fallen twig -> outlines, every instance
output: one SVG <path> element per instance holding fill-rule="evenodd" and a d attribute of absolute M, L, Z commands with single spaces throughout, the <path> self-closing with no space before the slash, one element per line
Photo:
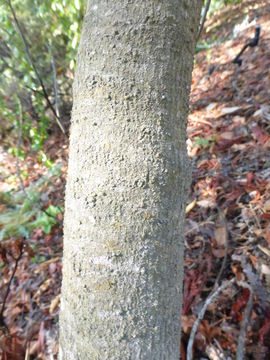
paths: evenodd
<path fill-rule="evenodd" d="M 200 227 L 204 227 L 202 226 L 210 224 L 211 225 L 215 224 L 214 223 L 213 221 L 208 220 L 204 221 L 200 223 L 197 224 L 196 222 L 196 226 L 194 226 L 190 229 L 189 229 L 185 232 L 185 236 L 186 236 L 194 231 L 198 230 L 196 231 L 198 231 Z"/>
<path fill-rule="evenodd" d="M 238 285 L 243 287 L 248 288 L 248 289 L 250 293 L 248 303 L 245 309 L 243 319 L 241 323 L 241 328 L 237 347 L 236 360 L 243 360 L 244 358 L 244 348 L 246 336 L 247 327 L 249 322 L 251 312 L 254 298 L 254 292 L 252 287 L 248 283 L 243 281 L 241 281 L 237 282 Z"/>
<path fill-rule="evenodd" d="M 196 333 L 200 322 L 203 318 L 207 309 L 208 305 L 210 305 L 213 300 L 226 288 L 231 285 L 235 282 L 235 281 L 234 277 L 232 280 L 226 281 L 211 294 L 209 295 L 200 311 L 196 320 L 194 323 L 191 331 L 187 349 L 187 360 L 192 360 L 193 358 L 192 349 L 193 351 L 193 345 L 195 338 Z"/>

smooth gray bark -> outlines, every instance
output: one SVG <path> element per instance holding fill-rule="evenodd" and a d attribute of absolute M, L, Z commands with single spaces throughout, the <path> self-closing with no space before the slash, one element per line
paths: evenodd
<path fill-rule="evenodd" d="M 59 359 L 72 360 L 125 360 L 129 359 L 158 360 L 179 360 L 181 300 L 183 264 L 183 238 L 186 196 L 188 191 L 190 168 L 186 153 L 186 122 L 194 51 L 202 2 L 197 0 L 114 0 L 89 0 L 79 49 L 74 88 L 74 98 L 70 142 L 70 153 L 66 195 L 62 297 L 61 302 Z"/>

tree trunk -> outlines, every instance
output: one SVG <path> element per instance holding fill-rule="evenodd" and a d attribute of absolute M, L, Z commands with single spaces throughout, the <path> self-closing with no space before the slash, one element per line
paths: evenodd
<path fill-rule="evenodd" d="M 189 183 L 190 166 L 186 154 L 186 126 L 193 57 L 201 7 L 201 0 L 119 0 L 115 1 L 99 0 L 89 0 L 84 22 L 75 77 L 68 176 L 67 180 L 64 237 L 63 277 L 60 322 L 60 359 L 101 360 L 162 360 L 179 360 L 183 261 L 183 242 L 185 206 Z"/>

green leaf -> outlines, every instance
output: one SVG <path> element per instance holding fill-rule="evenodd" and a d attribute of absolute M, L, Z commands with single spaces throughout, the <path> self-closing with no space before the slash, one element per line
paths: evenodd
<path fill-rule="evenodd" d="M 46 234 L 49 234 L 51 230 L 52 226 L 50 223 L 45 223 L 47 224 L 42 225 L 43 232 Z"/>

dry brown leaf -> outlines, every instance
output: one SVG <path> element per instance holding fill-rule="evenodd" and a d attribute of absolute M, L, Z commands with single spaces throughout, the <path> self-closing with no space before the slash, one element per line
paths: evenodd
<path fill-rule="evenodd" d="M 213 247 L 212 251 L 213 255 L 217 258 L 222 258 L 224 257 L 226 252 L 225 249 L 214 249 Z"/>
<path fill-rule="evenodd" d="M 39 289 L 41 292 L 45 292 L 50 286 L 52 279 L 50 278 L 48 279 L 41 285 Z"/>
<path fill-rule="evenodd" d="M 208 356 L 210 360 L 226 360 L 226 357 L 222 351 L 222 350 L 216 347 L 212 344 L 209 344 L 206 348 L 206 353 Z"/>
<path fill-rule="evenodd" d="M 211 111 L 212 110 L 218 106 L 218 102 L 213 102 L 209 104 L 206 108 L 207 111 Z"/>
<path fill-rule="evenodd" d="M 198 201 L 197 200 L 197 204 L 201 207 L 206 208 L 212 207 L 214 205 L 212 199 L 206 199 Z"/>
<path fill-rule="evenodd" d="M 238 123 L 240 123 L 244 125 L 246 122 L 246 121 L 245 117 L 236 115 L 236 117 L 235 115 L 232 119 L 233 122 L 237 124 Z"/>
<path fill-rule="evenodd" d="M 258 263 L 257 259 L 254 255 L 250 254 L 249 253 L 249 257 L 252 263 L 255 268 L 257 267 L 257 263 Z"/>
<path fill-rule="evenodd" d="M 52 301 L 50 305 L 49 313 L 52 314 L 53 314 L 53 313 L 59 304 L 60 302 L 60 294 L 56 296 Z"/>
<path fill-rule="evenodd" d="M 35 268 L 34 272 L 40 273 L 40 272 L 45 270 L 51 263 L 57 263 L 59 261 L 59 257 L 54 257 L 56 258 L 53 258 L 41 263 L 40 265 Z"/>
<path fill-rule="evenodd" d="M 227 132 L 222 132 L 224 133 L 220 134 L 220 138 L 227 140 L 233 140 L 235 137 L 235 135 L 233 131 L 225 131 Z"/>
<path fill-rule="evenodd" d="M 182 315 L 181 322 L 182 327 L 182 331 L 186 334 L 190 334 L 190 332 L 196 319 L 194 315 L 190 316 L 186 315 Z"/>
<path fill-rule="evenodd" d="M 269 276 L 270 274 L 270 270 L 269 266 L 265 265 L 267 264 L 262 264 L 261 266 L 261 270 L 262 274 L 267 275 Z"/>
<path fill-rule="evenodd" d="M 219 247 L 224 246 L 225 246 L 227 239 L 227 234 L 226 227 L 224 226 L 220 226 L 215 229 L 215 238 L 216 242 Z"/>
<path fill-rule="evenodd" d="M 259 244 L 258 247 L 258 248 L 268 256 L 270 257 L 270 250 L 269 249 L 264 247 Z"/>
<path fill-rule="evenodd" d="M 51 285 L 52 279 L 51 278 L 47 279 L 39 288 L 38 291 L 34 294 L 33 299 L 34 300 L 36 301 L 39 306 L 40 302 L 40 298 L 41 294 L 47 290 Z"/>
<path fill-rule="evenodd" d="M 222 109 L 221 110 L 221 115 L 226 115 L 230 114 L 235 113 L 241 109 L 241 107 L 237 106 L 233 106 L 235 107 L 225 107 Z"/>
<path fill-rule="evenodd" d="M 267 212 L 268 211 L 270 211 L 270 198 L 268 201 L 267 199 L 263 206 L 263 210 Z"/>
<path fill-rule="evenodd" d="M 255 228 L 257 229 L 254 229 L 254 232 L 257 237 L 258 237 L 262 236 L 264 232 L 263 231 L 263 230 L 259 228 Z"/>
<path fill-rule="evenodd" d="M 267 224 L 265 230 L 265 238 L 268 244 L 269 246 L 270 244 L 270 228 L 269 224 Z"/>
<path fill-rule="evenodd" d="M 187 214 L 195 207 L 196 203 L 196 199 L 193 200 L 193 201 L 186 206 L 186 214 Z"/>

